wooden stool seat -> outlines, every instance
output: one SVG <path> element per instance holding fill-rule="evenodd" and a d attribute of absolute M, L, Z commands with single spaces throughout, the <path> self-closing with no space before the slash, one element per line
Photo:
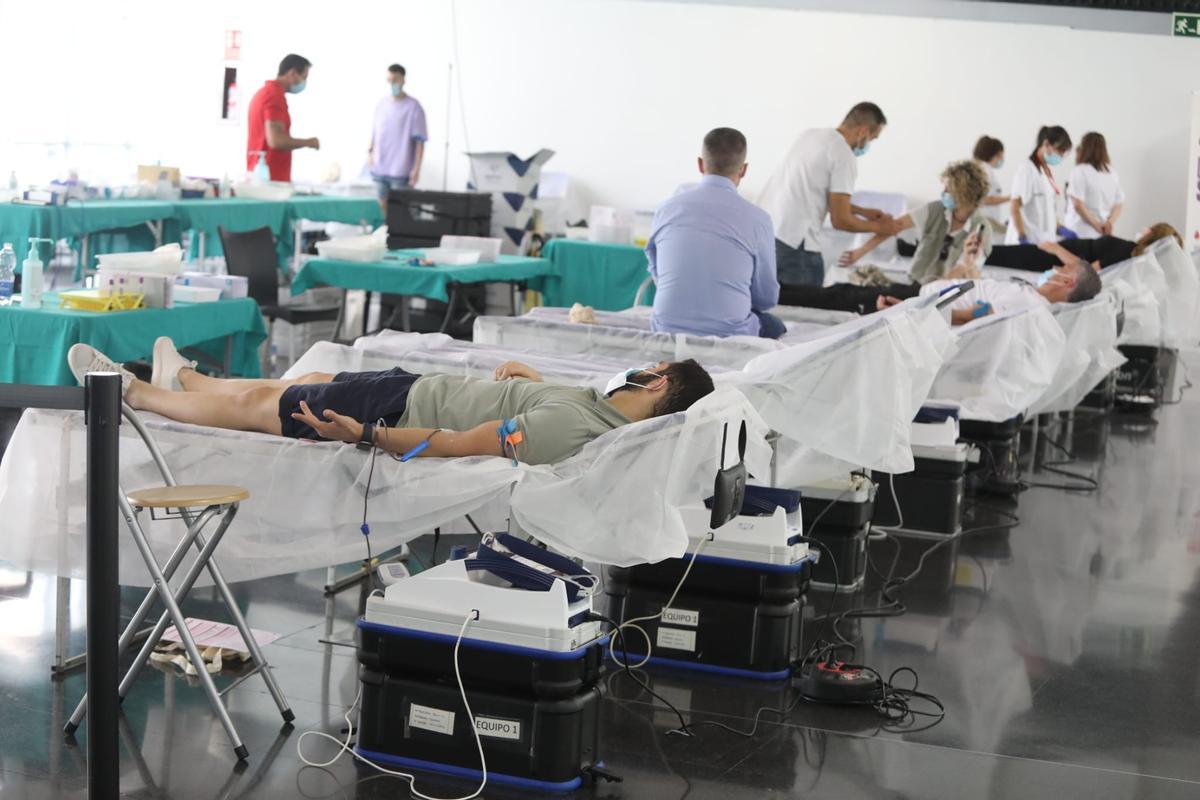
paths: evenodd
<path fill-rule="evenodd" d="M 249 499 L 249 492 L 241 487 L 230 485 L 179 485 L 149 488 L 130 492 L 127 496 L 128 502 L 136 508 L 204 508 L 215 505 L 227 505 Z"/>

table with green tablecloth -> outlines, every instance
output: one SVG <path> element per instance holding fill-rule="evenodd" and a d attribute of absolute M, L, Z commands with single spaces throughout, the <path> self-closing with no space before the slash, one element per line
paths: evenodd
<path fill-rule="evenodd" d="M 577 302 L 599 310 L 616 311 L 631 307 L 638 290 L 648 276 L 648 263 L 644 250 L 636 246 L 563 239 L 553 239 L 544 246 L 543 255 L 553 265 L 553 274 L 531 281 L 530 288 L 543 292 L 543 303 L 549 306 L 569 306 Z M 651 302 L 654 295 L 652 284 L 644 295 L 643 302 Z"/>
<path fill-rule="evenodd" d="M 260 311 L 254 300 L 246 298 L 194 304 L 179 303 L 169 309 L 140 309 L 128 311 L 92 312 L 59 308 L 59 297 L 54 293 L 45 295 L 42 309 L 25 309 L 18 305 L 0 306 L 0 382 L 52 385 L 76 385 L 66 360 L 68 350 L 74 343 L 87 343 L 119 362 L 151 358 L 155 338 L 169 335 L 178 347 L 198 349 L 227 364 L 229 374 L 251 377 L 260 376 L 260 361 L 257 350 L 267 334 Z"/>
<path fill-rule="evenodd" d="M 378 200 L 374 197 L 330 196 L 326 195 L 295 195 L 288 202 L 288 218 L 285 224 L 285 238 L 293 241 L 293 255 L 298 259 L 301 247 L 301 231 L 298 222 L 304 220 L 319 222 L 329 222 L 376 227 L 384 222 L 384 215 Z"/>
<path fill-rule="evenodd" d="M 268 226 L 276 237 L 281 270 L 289 257 L 299 256 L 300 247 L 300 220 L 377 226 L 383 222 L 383 214 L 378 200 L 372 197 L 313 195 L 295 195 L 287 200 L 273 201 L 233 198 L 178 201 L 175 205 L 177 221 L 183 230 L 192 230 L 196 235 L 190 248 L 190 258 L 197 259 L 221 255 L 223 251 L 218 233 L 219 226 L 237 233 Z"/>
<path fill-rule="evenodd" d="M 222 227 L 234 232 L 242 232 L 268 226 L 277 239 L 277 251 L 282 265 L 291 251 L 291 240 L 284 238 L 286 232 L 290 237 L 290 228 L 286 227 L 289 213 L 287 201 L 273 201 L 236 198 L 194 199 L 177 201 L 174 205 L 175 215 L 181 230 L 190 231 L 194 234 L 190 248 L 190 257 L 201 260 L 209 256 L 218 256 L 223 254 L 218 229 Z"/>
<path fill-rule="evenodd" d="M 98 254 L 150 250 L 166 241 L 178 241 L 178 229 L 175 223 L 175 210 L 172 202 L 152 200 L 91 200 L 60 205 L 0 204 L 0 242 L 11 242 L 18 257 L 18 272 L 28 251 L 28 238 L 39 237 L 56 241 L 68 239 L 80 255 L 77 279 L 82 268 L 92 268 L 91 257 Z M 50 262 L 53 250 L 44 246 L 40 252 L 44 264 Z"/>
<path fill-rule="evenodd" d="M 448 303 L 444 324 L 449 321 L 458 301 L 458 287 L 463 284 L 492 283 L 525 283 L 537 278 L 552 274 L 552 267 L 546 259 L 506 255 L 500 255 L 497 261 L 467 265 L 445 265 L 415 266 L 408 263 L 410 259 L 422 257 L 422 250 L 391 251 L 381 262 L 359 262 L 317 258 L 308 260 L 291 282 L 293 296 L 320 285 L 432 299 Z"/>

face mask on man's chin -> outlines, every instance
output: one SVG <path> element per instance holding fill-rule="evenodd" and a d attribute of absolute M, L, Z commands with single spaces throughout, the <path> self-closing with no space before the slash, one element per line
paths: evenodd
<path fill-rule="evenodd" d="M 658 365 L 648 365 L 649 368 L 636 368 L 622 371 L 613 376 L 608 382 L 605 388 L 604 395 L 607 397 L 612 395 L 616 391 L 627 386 L 632 386 L 645 389 L 649 387 L 644 385 L 630 380 L 630 378 L 639 373 L 647 373 L 658 378 L 663 376 L 652 369 Z"/>

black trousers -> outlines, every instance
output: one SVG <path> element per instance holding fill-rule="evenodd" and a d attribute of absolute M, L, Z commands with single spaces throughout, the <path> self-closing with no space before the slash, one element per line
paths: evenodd
<path fill-rule="evenodd" d="M 1095 239 L 1067 239 L 1058 243 L 1067 251 L 1088 262 L 1099 261 L 1102 268 L 1130 259 L 1136 243 L 1115 237 L 1106 236 Z M 991 252 L 985 261 L 986 265 L 1041 272 L 1059 265 L 1059 258 L 1042 250 L 1035 245 L 994 245 Z"/>
<path fill-rule="evenodd" d="M 780 288 L 779 305 L 796 306 L 821 309 L 848 311 L 861 314 L 870 314 L 877 310 L 876 302 L 880 296 L 891 296 L 902 300 L 918 296 L 920 289 L 919 284 L 892 284 L 882 287 L 865 287 L 848 284 L 837 284 L 826 287 L 820 287 L 784 284 Z"/>

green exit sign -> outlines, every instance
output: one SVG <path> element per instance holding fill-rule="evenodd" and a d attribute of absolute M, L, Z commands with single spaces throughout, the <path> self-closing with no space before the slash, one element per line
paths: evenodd
<path fill-rule="evenodd" d="M 1175 36 L 1194 37 L 1200 38 L 1200 14 L 1190 14 L 1174 12 L 1172 22 L 1172 33 Z"/>

